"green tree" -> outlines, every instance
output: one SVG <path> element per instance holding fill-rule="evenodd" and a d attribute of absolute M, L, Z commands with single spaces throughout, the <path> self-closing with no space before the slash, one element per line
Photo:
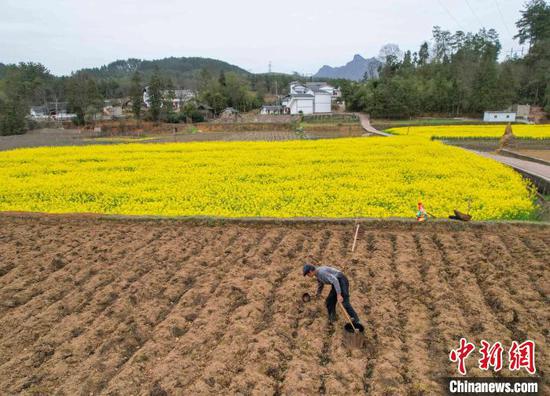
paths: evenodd
<path fill-rule="evenodd" d="M 27 129 L 26 123 L 27 107 L 20 97 L 10 95 L 10 97 L 7 101 L 0 100 L 0 135 L 12 135 L 24 133 Z"/>
<path fill-rule="evenodd" d="M 517 22 L 518 32 L 516 36 L 522 44 L 528 41 L 530 46 L 529 51 L 524 60 L 525 67 L 522 82 L 523 87 L 522 98 L 532 104 L 544 106 L 550 112 L 550 75 L 550 4 L 542 0 L 533 0 L 526 4 L 526 9 L 521 11 L 522 15 L 521 19 Z"/>
<path fill-rule="evenodd" d="M 77 115 L 74 121 L 77 125 L 83 125 L 87 122 L 91 122 L 95 120 L 96 114 L 100 112 L 103 106 L 103 98 L 94 79 L 89 74 L 80 72 L 71 76 L 67 83 L 67 96 L 70 110 Z"/>
<path fill-rule="evenodd" d="M 174 109 L 174 105 L 175 93 L 173 84 L 170 78 L 164 84 L 163 96 L 162 103 L 162 117 L 164 121 L 171 122 L 177 122 L 175 115 Z"/>
<path fill-rule="evenodd" d="M 227 86 L 226 85 L 226 80 L 225 73 L 222 71 L 221 70 L 219 77 L 219 84 L 223 87 Z"/>
<path fill-rule="evenodd" d="M 135 71 L 132 79 L 132 83 L 130 92 L 130 96 L 132 103 L 132 112 L 136 120 L 141 120 L 141 113 L 143 98 L 143 89 L 141 83 L 141 77 L 138 71 Z"/>
<path fill-rule="evenodd" d="M 211 107 L 212 107 L 214 114 L 218 114 L 228 106 L 227 98 L 218 90 L 206 90 L 201 97 L 203 101 Z"/>
<path fill-rule="evenodd" d="M 104 103 L 103 102 L 103 97 L 94 79 L 91 78 L 86 81 L 86 90 L 87 102 L 85 114 L 85 118 L 87 122 L 96 122 L 96 116 L 102 111 Z"/>
<path fill-rule="evenodd" d="M 163 84 L 158 66 L 151 77 L 148 88 L 148 102 L 150 116 L 153 121 L 158 122 L 160 118 L 161 113 L 161 109 L 163 98 L 162 94 L 163 88 Z"/>
<path fill-rule="evenodd" d="M 517 21 L 516 25 L 518 29 L 518 33 L 514 38 L 519 39 L 520 44 L 527 42 L 529 42 L 530 46 L 536 45 L 538 42 L 546 40 L 550 38 L 550 4 L 543 0 L 532 0 L 526 4 L 526 9 L 521 11 L 522 17 Z"/>
<path fill-rule="evenodd" d="M 47 94 L 46 83 L 52 79 L 52 77 L 43 65 L 35 63 L 21 63 L 18 65 L 5 66 L 3 84 L 4 98 L 2 101 L 0 115 L 0 134 L 4 135 L 19 134 L 24 133 L 28 128 L 27 118 L 32 104 L 44 104 L 47 100 Z"/>
<path fill-rule="evenodd" d="M 199 93 L 201 93 L 208 88 L 210 84 L 212 79 L 212 75 L 210 73 L 207 69 L 203 68 L 200 72 L 198 82 L 198 87 Z"/>
<path fill-rule="evenodd" d="M 429 59 L 429 49 L 428 44 L 429 43 L 425 42 L 421 45 L 419 52 L 418 53 L 418 64 L 419 66 L 423 66 L 427 64 Z"/>
<path fill-rule="evenodd" d="M 193 122 L 201 122 L 205 121 L 203 116 L 198 110 L 196 103 L 192 100 L 184 104 L 180 109 L 180 115 L 185 118 L 186 122 L 190 121 Z"/>

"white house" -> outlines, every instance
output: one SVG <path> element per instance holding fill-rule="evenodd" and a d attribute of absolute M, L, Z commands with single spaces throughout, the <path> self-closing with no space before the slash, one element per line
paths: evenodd
<path fill-rule="evenodd" d="M 309 88 L 315 92 L 318 91 L 322 91 L 331 94 L 333 100 L 336 100 L 341 97 L 341 92 L 339 88 L 335 88 L 324 82 L 309 82 L 305 84 L 307 88 Z"/>
<path fill-rule="evenodd" d="M 524 105 L 516 104 L 507 109 L 509 110 L 508 111 L 516 113 L 516 120 L 520 119 L 524 121 L 529 121 L 529 119 L 531 112 L 531 106 L 527 104 L 528 105 Z"/>
<path fill-rule="evenodd" d="M 49 112 L 47 106 L 32 106 L 30 109 L 30 114 L 33 119 L 48 119 L 49 117 Z"/>
<path fill-rule="evenodd" d="M 42 106 L 32 106 L 30 109 L 30 115 L 32 119 L 39 120 L 59 120 L 61 121 L 66 120 L 70 120 L 76 117 L 76 114 L 72 114 L 67 112 L 67 102 L 49 102 Z"/>
<path fill-rule="evenodd" d="M 505 111 L 486 111 L 484 114 L 484 122 L 515 122 L 516 120 L 516 114 L 515 112 Z"/>
<path fill-rule="evenodd" d="M 192 90 L 188 89 L 178 89 L 174 90 L 173 89 L 174 97 L 172 101 L 175 110 L 179 110 L 184 104 L 195 98 L 195 94 Z M 143 94 L 143 101 L 147 108 L 149 106 L 149 93 L 148 91 L 149 87 L 145 87 Z M 167 96 L 169 91 L 163 91 L 163 96 Z"/>
<path fill-rule="evenodd" d="M 263 105 L 261 109 L 260 114 L 265 115 L 276 115 L 283 114 L 283 106 L 279 105 Z"/>
<path fill-rule="evenodd" d="M 308 83 L 304 84 L 297 82 L 292 82 L 290 85 L 290 94 L 282 100 L 282 104 L 285 113 L 290 114 L 304 114 L 304 115 L 320 113 L 331 113 L 332 109 L 331 108 L 333 97 L 337 96 L 337 90 L 325 83 Z"/>

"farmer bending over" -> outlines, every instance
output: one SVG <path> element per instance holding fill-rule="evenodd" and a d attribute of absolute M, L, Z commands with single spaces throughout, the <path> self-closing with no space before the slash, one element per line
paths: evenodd
<path fill-rule="evenodd" d="M 359 318 L 357 314 L 350 303 L 349 284 L 347 277 L 338 269 L 326 266 L 321 266 L 317 267 L 307 263 L 303 268 L 303 275 L 312 277 L 316 276 L 318 282 L 317 297 L 320 297 L 325 284 L 330 284 L 332 287 L 330 292 L 326 299 L 326 305 L 328 312 L 329 319 L 331 322 L 336 320 L 336 304 L 338 300 L 341 303 L 355 324 L 360 322 Z"/>

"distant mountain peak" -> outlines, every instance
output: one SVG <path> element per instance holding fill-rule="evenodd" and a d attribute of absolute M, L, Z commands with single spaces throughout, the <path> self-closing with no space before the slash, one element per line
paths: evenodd
<path fill-rule="evenodd" d="M 359 81 L 363 79 L 366 73 L 369 78 L 378 78 L 378 69 L 381 65 L 380 61 L 374 57 L 366 59 L 359 54 L 355 54 L 352 60 L 343 66 L 337 67 L 333 67 L 326 65 L 321 68 L 313 77 L 316 78 L 339 78 Z"/>

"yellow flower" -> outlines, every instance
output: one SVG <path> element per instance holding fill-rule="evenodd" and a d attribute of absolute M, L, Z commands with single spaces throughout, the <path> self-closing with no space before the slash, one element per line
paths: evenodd
<path fill-rule="evenodd" d="M 424 137 L 433 138 L 499 138 L 504 134 L 506 125 L 448 125 L 446 126 L 428 126 L 402 127 L 389 129 L 389 132 L 398 135 L 403 135 Z M 541 139 L 550 139 L 550 124 L 540 125 L 516 125 L 512 126 L 513 133 L 518 138 Z"/>
<path fill-rule="evenodd" d="M 394 138 L 359 138 L 307 141 L 301 140 L 281 142 L 226 142 L 110 145 L 21 149 L 0 153 L 0 211 L 83 212 L 115 214 L 182 216 L 201 215 L 238 217 L 248 216 L 291 217 L 414 217 L 420 196 L 427 211 L 439 217 L 447 217 L 455 208 L 465 212 L 469 206 L 474 219 L 528 219 L 533 217 L 535 209 L 533 192 L 519 174 L 495 161 L 477 156 L 461 149 L 417 137 L 398 137 Z"/>

